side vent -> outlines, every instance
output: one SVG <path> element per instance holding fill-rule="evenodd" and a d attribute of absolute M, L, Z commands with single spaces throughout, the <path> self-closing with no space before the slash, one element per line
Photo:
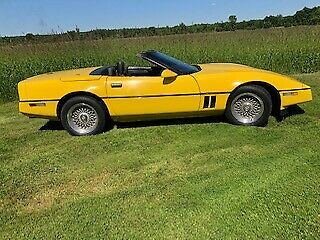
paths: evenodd
<path fill-rule="evenodd" d="M 215 108 L 216 106 L 216 96 L 211 96 L 210 108 Z"/>
<path fill-rule="evenodd" d="M 212 109 L 216 107 L 216 96 L 205 96 L 204 100 L 204 104 L 203 108 L 206 109 Z"/>
<path fill-rule="evenodd" d="M 204 109 L 209 108 L 210 101 L 210 97 L 209 96 L 205 96 L 204 103 L 204 108 L 203 106 Z"/>

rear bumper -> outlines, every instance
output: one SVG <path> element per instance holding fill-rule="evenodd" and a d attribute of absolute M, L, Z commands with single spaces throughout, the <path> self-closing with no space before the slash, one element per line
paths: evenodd
<path fill-rule="evenodd" d="M 282 110 L 290 106 L 291 106 L 304 103 L 309 102 L 313 100 L 312 92 L 311 88 L 301 88 L 303 89 L 298 89 L 286 90 L 280 91 L 281 103 L 281 110 Z"/>
<path fill-rule="evenodd" d="M 29 117 L 38 118 L 53 119 L 57 119 L 57 113 L 58 101 L 36 101 L 34 102 L 30 101 L 26 102 L 24 101 L 20 101 L 19 104 L 19 112 Z"/>

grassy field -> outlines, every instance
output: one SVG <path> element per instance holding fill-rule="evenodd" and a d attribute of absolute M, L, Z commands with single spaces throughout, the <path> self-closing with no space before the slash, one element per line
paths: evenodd
<path fill-rule="evenodd" d="M 112 39 L 97 41 L 75 42 L 51 44 L 17 45 L 0 46 L 0 101 L 5 102 L 17 99 L 16 86 L 17 82 L 28 77 L 42 73 L 60 70 L 84 67 L 115 64 L 118 60 L 124 60 L 130 64 L 140 64 L 136 55 L 140 51 L 151 49 L 157 49 L 173 55 L 186 61 L 192 63 L 225 62 L 235 62 L 278 72 L 291 74 L 298 73 L 310 73 L 320 71 L 320 25 L 310 27 L 300 27 L 245 31 L 198 34 L 176 35 L 172 36 L 124 39 Z"/>
<path fill-rule="evenodd" d="M 319 197 L 320 190 L 319 171 L 320 153 L 319 149 L 320 135 L 320 73 L 295 76 L 314 88 L 315 101 L 304 105 L 305 114 L 293 116 L 279 123 L 272 118 L 267 128 L 236 127 L 219 121 L 191 121 L 187 124 L 148 124 L 144 127 L 122 126 L 98 136 L 75 138 L 68 135 L 65 131 L 53 130 L 40 130 L 47 122 L 43 120 L 30 120 L 17 113 L 17 102 L 0 104 L 0 239 L 53 239 L 57 238 L 116 239 L 257 239 L 316 239 L 320 236 Z"/>

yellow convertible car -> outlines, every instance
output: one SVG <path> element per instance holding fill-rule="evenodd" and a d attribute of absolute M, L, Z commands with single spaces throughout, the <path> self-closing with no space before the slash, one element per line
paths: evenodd
<path fill-rule="evenodd" d="M 30 117 L 36 117 L 49 119 L 60 120 L 65 129 L 72 135 L 91 135 L 102 133 L 110 122 L 124 122 L 154 119 L 165 119 L 204 116 L 225 115 L 232 124 L 255 126 L 265 126 L 271 114 L 278 114 L 290 106 L 313 100 L 310 87 L 298 81 L 286 76 L 237 64 L 210 64 L 190 65 L 160 52 L 152 50 L 138 54 L 142 58 L 152 64 L 150 67 L 128 67 L 123 61 L 114 66 L 100 67 L 49 73 L 29 78 L 20 82 L 18 86 L 19 96 L 19 108 L 20 112 Z"/>

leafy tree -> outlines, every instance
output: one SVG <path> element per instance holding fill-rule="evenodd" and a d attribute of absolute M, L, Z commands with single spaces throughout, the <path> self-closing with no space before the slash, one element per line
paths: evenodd
<path fill-rule="evenodd" d="M 237 24 L 237 19 L 236 15 L 232 15 L 228 17 L 229 21 L 229 25 L 228 29 L 229 28 L 228 30 L 230 30 L 234 31 L 235 30 L 236 22 Z"/>
<path fill-rule="evenodd" d="M 237 22 L 237 18 L 236 15 L 230 15 L 232 16 L 228 16 L 230 17 L 228 18 L 230 23 L 235 24 Z"/>
<path fill-rule="evenodd" d="M 25 36 L 27 41 L 31 41 L 34 40 L 34 35 L 31 33 L 27 33 L 26 36 Z"/>

